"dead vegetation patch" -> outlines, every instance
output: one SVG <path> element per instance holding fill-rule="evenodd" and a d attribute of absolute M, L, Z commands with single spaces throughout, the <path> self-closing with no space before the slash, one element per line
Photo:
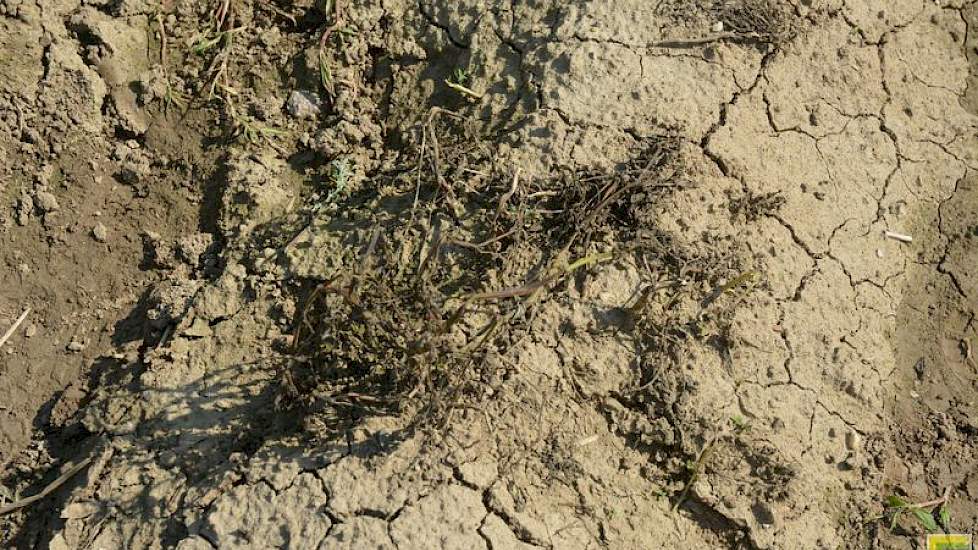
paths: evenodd
<path fill-rule="evenodd" d="M 693 38 L 674 38 L 662 41 L 656 45 L 671 47 L 683 47 L 698 46 L 718 41 L 731 41 L 772 45 L 776 48 L 788 43 L 796 37 L 802 26 L 801 19 L 796 15 L 794 6 L 781 0 L 699 0 L 695 2 L 681 1 L 669 1 L 661 2 L 656 9 L 657 13 L 675 20 L 677 25 L 709 26 L 710 33 Z"/>
<path fill-rule="evenodd" d="M 638 144 L 630 160 L 611 170 L 568 170 L 546 179 L 521 178 L 518 170 L 500 166 L 492 156 L 490 144 L 476 133 L 470 119 L 457 113 L 436 109 L 418 127 L 417 164 L 385 181 L 372 184 L 399 196 L 400 210 L 387 213 L 388 222 L 375 224 L 376 214 L 350 204 L 345 217 L 370 228 L 357 256 L 345 261 L 343 272 L 315 287 L 296 318 L 292 354 L 283 373 L 286 402 L 301 402 L 320 427 L 345 428 L 367 415 L 405 413 L 419 426 L 444 426 L 456 410 L 478 406 L 507 372 L 499 356 L 525 334 L 539 306 L 593 266 L 629 256 L 657 262 L 667 244 L 655 227 L 655 203 L 683 184 L 678 138 L 663 135 Z"/>
<path fill-rule="evenodd" d="M 747 36 L 753 36 L 762 41 L 775 44 L 783 44 L 793 39 L 798 33 L 798 19 L 792 12 L 792 5 L 776 0 L 728 0 L 720 3 L 715 9 L 717 19 L 722 22 L 725 30 Z"/>

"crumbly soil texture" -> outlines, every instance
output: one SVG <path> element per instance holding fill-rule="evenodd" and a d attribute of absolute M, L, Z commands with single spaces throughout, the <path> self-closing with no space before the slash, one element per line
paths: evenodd
<path fill-rule="evenodd" d="M 629 549 L 638 548 L 922 548 L 927 532 L 978 532 L 978 2 L 961 0 L 531 0 L 297 0 L 0 0 L 0 335 L 15 327 L 0 345 L 0 546 L 26 549 L 139 548 Z"/>

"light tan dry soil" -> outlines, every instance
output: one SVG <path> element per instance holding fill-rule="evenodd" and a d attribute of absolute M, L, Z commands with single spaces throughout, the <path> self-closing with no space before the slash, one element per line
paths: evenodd
<path fill-rule="evenodd" d="M 193 41 L 220 2 L 120 0 L 0 0 L 0 334 L 28 306 L 33 311 L 0 352 L 0 504 L 39 492 L 70 464 L 92 462 L 43 500 L 0 518 L 0 546 L 19 548 L 391 548 L 408 549 L 759 548 L 921 548 L 923 529 L 908 516 L 893 529 L 881 518 L 888 494 L 921 503 L 947 494 L 953 530 L 978 532 L 978 4 L 961 0 L 793 0 L 780 6 L 797 32 L 791 37 L 679 41 L 711 36 L 728 15 L 761 2 L 606 0 L 457 1 L 349 0 L 341 3 L 343 33 L 330 44 L 333 95 L 318 114 L 297 117 L 288 104 L 294 89 L 324 93 L 315 62 L 325 3 L 230 1 L 238 27 L 228 63 L 238 109 L 255 127 L 276 129 L 252 140 L 227 136 L 228 106 L 207 98 L 208 57 L 191 53 Z M 475 407 L 456 410 L 443 430 L 411 430 L 406 416 L 374 415 L 330 438 L 328 421 L 283 405 L 283 351 L 308 286 L 335 278 L 371 237 L 355 217 L 372 208 L 378 223 L 391 218 L 398 171 L 416 162 L 419 125 L 436 106 L 481 122 L 496 166 L 528 181 L 566 170 L 614 170 L 641 144 L 668 136 L 678 144 L 682 183 L 655 204 L 654 228 L 691 267 L 672 268 L 623 252 L 542 300 L 520 338 L 494 356 L 502 372 Z M 648 347 L 621 315 L 648 288 L 667 281 L 674 290 L 651 294 L 650 325 L 669 336 L 670 348 Z M 341 158 L 350 164 L 351 202 L 346 217 L 314 191 Z M 444 83 L 461 66 L 479 99 L 458 94 Z M 166 79 L 189 100 L 187 108 L 165 108 Z M 512 274 L 485 273 L 486 290 L 496 290 Z M 912 236 L 912 243 L 886 237 L 886 231 Z M 704 331 L 675 332 L 678 322 Z"/>

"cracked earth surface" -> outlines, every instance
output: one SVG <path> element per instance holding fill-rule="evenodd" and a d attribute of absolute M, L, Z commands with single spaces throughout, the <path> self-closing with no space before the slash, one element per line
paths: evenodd
<path fill-rule="evenodd" d="M 785 6 L 798 25 L 797 37 L 781 45 L 726 40 L 666 47 L 670 41 L 708 36 L 717 19 L 708 2 L 617 0 L 520 2 L 357 0 L 346 6 L 346 22 L 358 32 L 335 79 L 363 86 L 363 94 L 339 92 L 330 124 L 291 120 L 280 108 L 290 89 L 310 86 L 306 76 L 279 77 L 278 66 L 301 66 L 312 52 L 297 31 L 285 33 L 253 12 L 256 105 L 275 104 L 265 119 L 301 137 L 284 145 L 229 150 L 215 192 L 203 180 L 202 231 L 224 247 L 210 264 L 188 244 L 149 243 L 166 278 L 150 292 L 147 337 L 137 353 L 119 354 L 118 372 L 90 388 L 71 420 L 19 443 L 6 479 L 27 493 L 43 485 L 45 467 L 93 456 L 91 465 L 42 506 L 0 519 L 0 541 L 23 548 L 488 548 L 907 548 L 921 533 L 887 529 L 877 518 L 889 493 L 927 502 L 949 489 L 955 530 L 978 531 L 978 366 L 971 347 L 978 344 L 978 30 L 978 4 L 961 0 L 802 0 Z M 545 177 L 556 167 L 613 167 L 644 139 L 666 133 L 680 136 L 686 184 L 656 207 L 658 226 L 691 255 L 730 251 L 762 281 L 737 299 L 723 340 L 689 339 L 649 382 L 635 375 L 635 344 L 625 330 L 599 330 L 605 312 L 629 305 L 641 291 L 647 272 L 628 257 L 596 270 L 589 282 L 544 305 L 526 337 L 501 357 L 513 367 L 481 410 L 461 410 L 438 442 L 405 430 L 404 418 L 372 417 L 335 442 L 315 441 L 290 429 L 297 420 L 275 408 L 279 364 L 273 343 L 287 337 L 296 302 L 288 281 L 332 278 L 342 258 L 327 215 L 320 212 L 279 251 L 264 246 L 260 232 L 288 215 L 298 198 L 296 158 L 305 152 L 348 155 L 363 167 L 384 165 L 383 147 L 423 109 L 460 101 L 441 84 L 455 66 L 465 65 L 482 97 L 473 107 L 498 133 L 497 156 L 529 177 Z M 51 102 L 42 56 L 68 71 L 80 127 L 101 142 L 135 134 L 150 158 L 140 177 L 160 178 L 174 138 L 150 140 L 159 113 L 146 122 L 116 75 L 75 52 L 99 45 L 118 57 L 127 36 L 152 37 L 154 8 L 145 2 L 5 1 L 5 49 L 45 36 L 47 50 L 24 48 L 24 82 L 4 83 L 7 102 L 33 108 Z M 174 2 L 173 30 L 195 19 L 195 10 Z M 19 119 L 10 119 L 2 146 L 14 151 Z M 207 130 L 203 121 L 183 137 L 200 141 Z M 692 477 L 682 464 L 699 458 L 702 466 Z M 778 208 L 748 208 L 775 195 Z M 886 237 L 886 231 L 913 236 L 912 243 Z"/>

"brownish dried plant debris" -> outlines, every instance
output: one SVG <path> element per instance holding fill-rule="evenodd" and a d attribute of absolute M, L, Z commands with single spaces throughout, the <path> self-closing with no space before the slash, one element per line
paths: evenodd
<path fill-rule="evenodd" d="M 666 239 L 655 227 L 655 204 L 682 182 L 677 138 L 667 137 L 646 140 L 629 161 L 610 171 L 566 171 L 560 176 L 543 180 L 522 180 L 517 172 L 502 172 L 485 153 L 488 149 L 470 134 L 459 115 L 447 113 L 445 125 L 426 120 L 418 179 L 406 178 L 403 195 L 420 197 L 392 215 L 395 220 L 376 225 L 346 272 L 314 288 L 295 322 L 292 356 L 283 372 L 284 386 L 291 397 L 301 397 L 312 416 L 331 419 L 318 425 L 344 426 L 366 415 L 408 411 L 420 425 L 442 425 L 457 408 L 472 406 L 489 393 L 506 369 L 498 357 L 525 333 L 539 305 L 565 288 L 570 274 L 616 257 L 642 256 L 645 263 L 664 260 Z M 354 209 L 347 215 L 371 225 L 377 214 Z"/>

